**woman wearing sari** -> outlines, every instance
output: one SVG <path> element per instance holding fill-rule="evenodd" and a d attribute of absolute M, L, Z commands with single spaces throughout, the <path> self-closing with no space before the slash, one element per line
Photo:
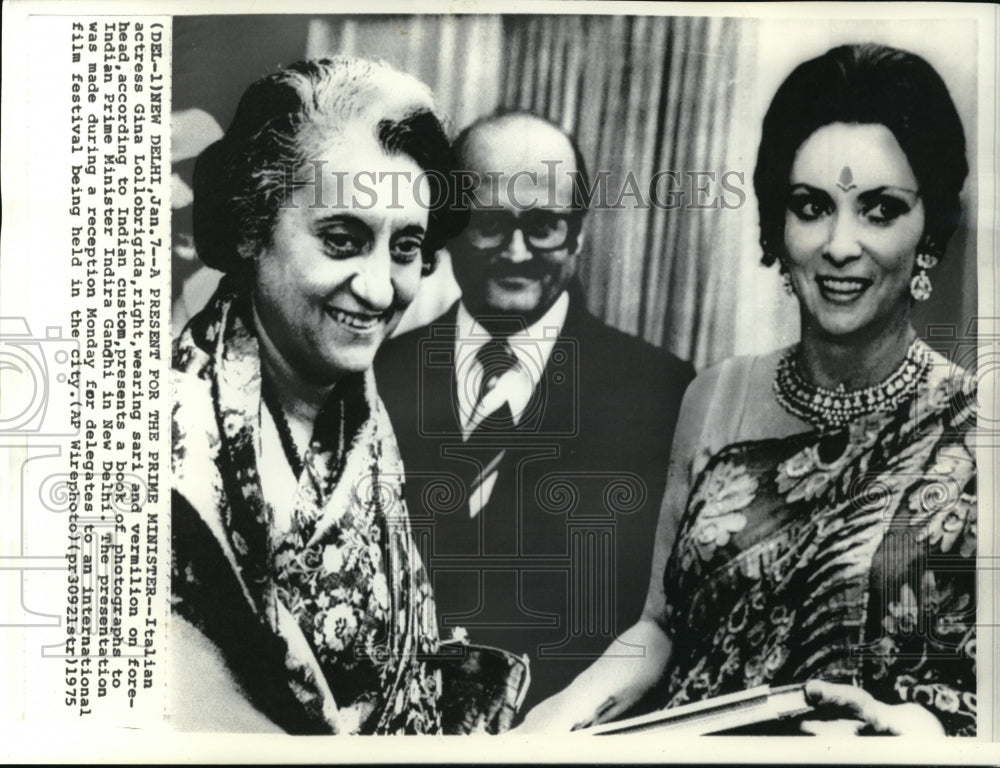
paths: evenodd
<path fill-rule="evenodd" d="M 677 706 L 764 685 L 803 683 L 817 716 L 851 732 L 975 734 L 976 724 L 975 625 L 976 471 L 972 448 L 975 396 L 974 378 L 919 341 L 909 319 L 913 304 L 930 296 L 935 268 L 960 217 L 959 195 L 967 172 L 963 128 L 944 83 L 923 58 L 871 44 L 839 47 L 798 67 L 780 87 L 765 117 L 755 177 L 764 265 L 777 264 L 800 308 L 801 342 L 763 356 L 730 359 L 700 375 L 686 395 L 674 443 L 649 592 L 643 617 L 565 690 L 527 714 L 524 730 L 570 729 L 612 720 L 640 708 Z M 804 727 L 818 733 L 822 724 L 810 720 Z"/>
<path fill-rule="evenodd" d="M 413 297 L 454 225 L 452 207 L 441 205 L 452 165 L 450 147 L 425 85 L 382 64 L 337 57 L 294 64 L 253 84 L 244 94 L 228 132 L 199 157 L 195 171 L 194 232 L 199 257 L 226 274 L 208 306 L 192 319 L 175 344 L 173 364 L 173 550 L 171 648 L 180 670 L 171 687 L 171 712 L 178 727 L 306 733 L 419 733 L 439 731 L 440 676 L 425 661 L 438 647 L 432 596 L 410 530 L 402 493 L 402 470 L 394 436 L 370 372 L 373 356 Z"/>

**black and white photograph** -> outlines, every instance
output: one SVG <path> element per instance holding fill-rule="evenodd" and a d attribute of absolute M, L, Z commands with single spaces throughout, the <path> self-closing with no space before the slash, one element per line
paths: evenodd
<path fill-rule="evenodd" d="M 974 372 L 922 339 L 938 324 L 965 333 L 976 309 L 966 127 L 976 123 L 968 80 L 948 86 L 927 58 L 843 27 L 844 43 L 800 52 L 752 130 L 743 87 L 762 36 L 786 31 L 744 19 L 605 16 L 185 17 L 174 30 L 174 168 L 191 193 L 174 199 L 174 328 L 189 319 L 175 346 L 172 618 L 185 627 L 175 653 L 206 656 L 176 702 L 206 728 L 214 715 L 294 732 L 567 731 L 769 685 L 804 684 L 805 727 L 974 734 L 976 722 Z M 768 295 L 771 316 L 754 323 L 739 304 L 744 294 Z M 767 337 L 757 354 L 739 355 L 748 334 Z M 760 137 L 755 161 L 742 152 L 750 134 Z M 945 75 L 969 75 L 942 56 Z M 742 240 L 755 213 L 760 234 Z M 276 60 L 289 63 L 250 82 Z"/>
<path fill-rule="evenodd" d="M 54 40 L 55 61 L 36 45 L 4 56 L 7 71 L 23 78 L 23 122 L 5 108 L 5 190 L 26 181 L 4 210 L 24 217 L 5 231 L 0 339 L 0 443 L 12 472 L 8 506 L 12 716 L 30 726 L 50 707 L 95 738 L 113 728 L 151 734 L 173 754 L 237 759 L 410 760 L 439 743 L 443 760 L 619 759 L 624 744 L 639 759 L 745 759 L 748 742 L 775 759 L 994 761 L 997 756 L 995 502 L 997 369 L 996 12 L 974 4 L 784 4 L 522 3 L 510 10 L 489 6 L 256 9 L 129 4 L 31 14 L 23 1 L 25 40 Z M 400 734 L 434 739 L 331 742 L 286 737 Z M 48 223 L 38 207 L 53 173 L 60 217 Z M 140 740 L 112 754 L 159 759 Z"/>

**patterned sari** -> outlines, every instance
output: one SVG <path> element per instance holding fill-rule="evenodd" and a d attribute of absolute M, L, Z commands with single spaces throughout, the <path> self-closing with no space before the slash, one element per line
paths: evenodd
<path fill-rule="evenodd" d="M 371 373 L 347 376 L 335 388 L 320 415 L 295 488 L 290 527 L 276 529 L 272 502 L 264 497 L 258 461 L 261 435 L 261 362 L 248 299 L 224 282 L 206 309 L 193 319 L 178 341 L 174 354 L 173 475 L 173 613 L 193 625 L 217 648 L 245 696 L 257 710 L 286 731 L 296 733 L 423 733 L 440 731 L 440 672 L 429 670 L 426 659 L 438 646 L 433 600 L 412 536 L 402 493 L 402 470 L 391 426 L 375 390 Z"/>
<path fill-rule="evenodd" d="M 976 728 L 976 559 L 976 467 L 971 445 L 974 427 L 975 380 L 956 367 L 935 366 L 914 397 L 893 413 L 874 414 L 835 431 L 800 433 L 787 438 L 732 443 L 714 454 L 695 479 L 664 575 L 665 607 L 662 622 L 674 645 L 665 687 L 667 707 L 767 684 L 777 685 L 817 678 L 858 685 L 885 703 L 918 702 L 935 714 L 949 734 L 974 735 Z"/>

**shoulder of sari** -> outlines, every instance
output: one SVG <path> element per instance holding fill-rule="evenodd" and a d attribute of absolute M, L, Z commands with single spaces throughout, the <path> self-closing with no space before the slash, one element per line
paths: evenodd
<path fill-rule="evenodd" d="M 183 501 L 189 515 L 196 516 L 204 530 L 214 540 L 234 575 L 239 574 L 236 556 L 231 547 L 225 521 L 229 508 L 224 482 L 218 467 L 220 442 L 215 411 L 213 407 L 210 381 L 201 378 L 194 372 L 186 373 L 174 370 L 172 374 L 173 405 L 172 424 L 172 464 L 174 501 L 172 515 L 176 518 L 179 501 Z M 178 542 L 174 534 L 175 549 Z M 245 599 L 250 600 L 248 592 Z"/>
<path fill-rule="evenodd" d="M 215 413 L 212 402 L 211 383 L 194 372 L 184 372 L 173 369 L 171 373 L 172 417 L 172 467 L 174 488 L 182 489 L 190 482 L 197 482 L 212 474 L 215 467 L 219 449 L 219 439 Z"/>
<path fill-rule="evenodd" d="M 174 491 L 185 499 L 221 541 L 225 539 L 221 532 L 221 523 L 214 512 L 224 505 L 224 492 L 217 468 L 217 462 L 220 445 L 217 421 L 213 400 L 212 373 L 214 352 L 221 329 L 221 318 L 224 313 L 220 287 L 210 302 L 190 321 L 174 344 L 171 378 L 172 412 L 172 466 Z"/>
<path fill-rule="evenodd" d="M 217 362 L 225 350 L 224 334 L 233 335 L 232 330 L 226 331 L 227 320 L 237 299 L 231 281 L 223 279 L 209 303 L 191 320 L 175 343 L 171 380 L 172 408 L 172 466 L 174 495 L 181 497 L 211 535 L 235 573 L 239 573 L 224 519 L 229 515 L 229 501 L 219 464 L 222 445 L 215 378 Z"/>
<path fill-rule="evenodd" d="M 976 551 L 976 457 L 974 448 L 977 411 L 977 380 L 975 374 L 934 352 L 932 370 L 918 394 L 911 413 L 912 437 L 907 442 L 912 446 L 927 445 L 919 455 L 924 457 L 919 467 L 920 475 L 900 516 L 910 530 L 919 530 L 918 538 L 940 546 L 944 552 L 960 553 L 967 558 Z"/>
<path fill-rule="evenodd" d="M 942 419 L 946 428 L 969 430 L 974 429 L 978 409 L 977 398 L 977 378 L 975 373 L 950 360 L 935 350 L 931 350 L 932 366 L 927 378 L 918 392 L 914 405 L 914 416 L 919 420 L 930 418 Z"/>
<path fill-rule="evenodd" d="M 201 376 L 207 376 L 212 357 L 218 348 L 226 318 L 231 308 L 239 297 L 233 280 L 224 276 L 209 301 L 195 316 L 191 318 L 173 344 L 172 355 L 173 369 L 196 373 Z"/>
<path fill-rule="evenodd" d="M 172 465 L 175 489 L 191 493 L 190 502 L 198 509 L 216 508 L 215 499 L 201 498 L 204 484 L 217 474 L 216 463 L 220 448 L 220 440 L 215 387 L 213 383 L 216 361 L 223 346 L 223 336 L 227 317 L 236 299 L 232 282 L 224 278 L 206 306 L 192 318 L 174 343 L 171 377 L 172 411 Z"/>
<path fill-rule="evenodd" d="M 910 418 L 898 431 L 904 447 L 885 476 L 887 484 L 897 477 L 912 476 L 891 516 L 885 540 L 872 562 L 871 595 L 864 653 L 869 674 L 880 699 L 920 703 L 938 718 L 949 735 L 974 735 L 976 731 L 976 632 L 977 472 L 974 445 L 977 404 L 976 375 L 933 351 L 932 368 L 913 403 Z"/>

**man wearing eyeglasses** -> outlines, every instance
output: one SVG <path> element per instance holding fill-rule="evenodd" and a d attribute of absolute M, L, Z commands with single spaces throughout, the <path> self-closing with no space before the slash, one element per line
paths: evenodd
<path fill-rule="evenodd" d="M 448 246 L 462 298 L 437 321 L 387 342 L 376 363 L 377 385 L 394 424 L 406 471 L 406 502 L 432 581 L 443 638 L 461 626 L 471 641 L 529 656 L 532 682 L 521 712 L 566 686 L 623 630 L 638 618 L 643 605 L 672 435 L 683 392 L 693 375 L 691 366 L 666 352 L 608 326 L 589 313 L 576 273 L 584 238 L 588 183 L 584 161 L 573 139 L 556 126 L 530 113 L 509 113 L 482 118 L 459 134 L 455 146 L 464 175 L 469 224 Z"/>

